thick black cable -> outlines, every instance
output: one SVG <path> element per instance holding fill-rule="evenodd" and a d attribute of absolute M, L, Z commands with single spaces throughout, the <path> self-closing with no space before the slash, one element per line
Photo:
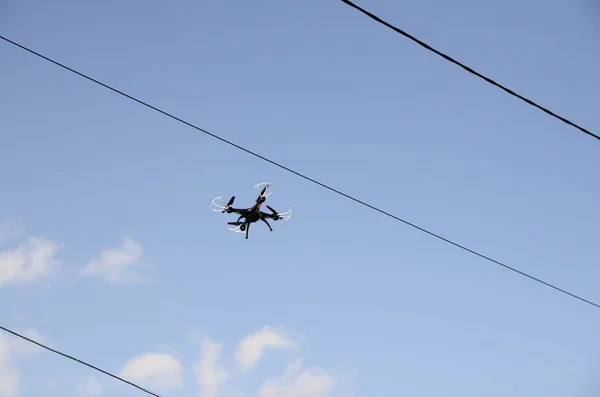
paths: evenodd
<path fill-rule="evenodd" d="M 406 32 L 394 26 L 368 11 L 348 0 L 340 0 L 343 2 L 398 33 L 406 37 L 432 52 L 433 52 L 450 62 L 455 64 L 472 74 L 477 76 L 489 83 L 518 98 L 569 125 L 599 140 L 600 140 L 600 136 L 582 127 L 559 115 L 558 115 L 546 108 L 500 84 L 488 77 L 487 77 L 434 48 Z"/>
<path fill-rule="evenodd" d="M 26 341 L 27 341 L 54 353 L 69 359 L 93 369 L 111 377 L 119 381 L 123 382 L 132 386 L 146 393 L 155 397 L 162 397 L 160 395 L 143 388 L 136 384 L 126 380 L 120 377 L 74 357 L 49 347 L 34 340 L 16 332 L 2 326 L 0 326 L 0 330 L 2 330 Z"/>
<path fill-rule="evenodd" d="M 569 296 L 596 307 L 600 309 L 600 305 L 535 277 L 475 251 L 416 225 L 349 195 L 322 183 L 247 149 L 218 136 L 155 107 L 105 84 L 73 69 L 62 64 L 4 37 L 0 35 L 0 38 L 8 42 L 50 62 L 98 84 L 130 99 L 206 134 L 274 165 L 309 181 L 338 194 L 410 226 L 459 248 L 528 278 Z"/>

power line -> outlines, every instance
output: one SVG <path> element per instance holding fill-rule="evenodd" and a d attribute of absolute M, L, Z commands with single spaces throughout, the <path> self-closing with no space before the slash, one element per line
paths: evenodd
<path fill-rule="evenodd" d="M 468 72 L 477 76 L 489 83 L 518 98 L 548 114 L 577 129 L 599 140 L 600 140 L 600 136 L 593 133 L 585 128 L 580 126 L 540 105 L 525 97 L 498 83 L 490 78 L 485 76 L 445 54 L 435 49 L 429 45 L 406 32 L 394 26 L 368 11 L 348 0 L 341 0 L 341 1 L 354 8 L 378 22 L 415 42 L 425 48 L 431 51 L 462 68 Z"/>
<path fill-rule="evenodd" d="M 67 358 L 76 362 L 84 365 L 120 381 L 130 385 L 146 393 L 155 397 L 162 397 L 160 395 L 145 389 L 138 385 L 97 367 L 86 362 L 71 356 L 49 347 L 34 340 L 16 332 L 2 326 L 0 326 L 0 330 L 2 330 L 26 341 L 34 344 L 54 353 Z"/>
<path fill-rule="evenodd" d="M 206 134 L 274 165 L 320 186 L 376 211 L 430 235 L 452 245 L 489 261 L 528 278 L 562 293 L 600 309 L 600 305 L 542 280 L 466 247 L 416 225 L 385 211 L 313 179 L 254 152 L 207 131 L 151 105 L 125 93 L 109 86 L 84 74 L 53 60 L 7 38 L 0 36 L 0 38 L 22 49 L 89 80 L 158 112 Z"/>

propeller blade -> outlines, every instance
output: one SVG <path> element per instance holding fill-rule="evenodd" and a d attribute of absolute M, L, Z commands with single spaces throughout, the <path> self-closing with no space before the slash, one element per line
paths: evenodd
<path fill-rule="evenodd" d="M 236 196 L 232 196 L 232 197 L 227 204 L 223 209 L 221 212 L 224 213 L 226 212 L 227 208 L 231 206 L 234 201 L 235 197 Z"/>
<path fill-rule="evenodd" d="M 278 212 L 268 205 L 266 205 L 267 208 L 272 211 L 273 214 L 278 214 Z"/>
<path fill-rule="evenodd" d="M 262 198 L 263 198 L 268 186 L 268 185 L 264 187 L 260 193 L 256 201 L 258 203 L 261 199 Z"/>

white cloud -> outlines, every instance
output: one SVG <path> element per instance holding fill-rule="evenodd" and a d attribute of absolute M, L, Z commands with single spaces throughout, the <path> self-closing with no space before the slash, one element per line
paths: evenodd
<path fill-rule="evenodd" d="M 0 286 L 10 283 L 19 284 L 36 281 L 49 276 L 59 262 L 55 257 L 58 254 L 59 246 L 56 242 L 50 241 L 42 237 L 30 237 L 26 242 L 13 249 L 0 252 Z"/>
<path fill-rule="evenodd" d="M 126 363 L 121 372 L 121 377 L 127 380 L 134 382 L 146 383 L 150 387 L 160 388 L 165 390 L 180 387 L 183 383 L 183 367 L 181 363 L 172 356 L 162 353 L 146 353 L 132 359 Z"/>
<path fill-rule="evenodd" d="M 10 366 L 5 366 L 0 363 L 0 397 L 14 397 L 17 395 L 18 389 L 21 379 L 21 375 L 19 371 L 15 368 Z"/>
<path fill-rule="evenodd" d="M 201 397 L 217 397 L 221 384 L 228 379 L 228 374 L 223 367 L 219 363 L 222 346 L 208 338 L 203 338 L 201 345 L 201 358 L 193 364 L 193 370 L 197 383 L 201 390 Z"/>
<path fill-rule="evenodd" d="M 114 284 L 133 284 L 147 281 L 147 278 L 140 273 L 137 268 L 141 266 L 141 259 L 143 255 L 143 248 L 131 238 L 125 238 L 122 245 L 116 248 L 106 249 L 101 252 L 100 259 L 96 259 L 89 262 L 85 267 L 80 270 L 81 274 L 87 277 L 91 277 L 95 276 L 103 278 L 107 281 Z"/>
<path fill-rule="evenodd" d="M 22 375 L 16 365 L 16 360 L 25 355 L 29 355 L 39 352 L 39 347 L 35 346 L 31 347 L 24 344 L 31 343 L 16 338 L 10 335 L 0 334 L 0 397 L 16 397 L 22 379 Z M 34 340 L 40 341 L 38 333 L 34 329 L 31 329 L 20 332 L 20 333 Z"/>
<path fill-rule="evenodd" d="M 256 364 L 264 355 L 264 350 L 268 348 L 276 348 L 283 349 L 292 347 L 297 344 L 288 338 L 282 329 L 277 329 L 267 326 L 260 330 L 250 334 L 238 344 L 235 355 L 235 359 L 245 372 L 252 369 Z"/>
<path fill-rule="evenodd" d="M 353 389 L 350 384 L 346 389 L 340 390 L 348 380 L 347 374 L 342 374 L 334 368 L 325 370 L 317 366 L 304 366 L 301 358 L 290 364 L 280 376 L 267 377 L 260 379 L 249 379 L 249 374 L 238 370 L 230 370 L 229 365 L 235 369 L 239 365 L 255 365 L 261 358 L 265 348 L 283 348 L 298 347 L 304 338 L 301 334 L 290 338 L 290 331 L 265 326 L 254 332 L 249 334 L 240 341 L 232 357 L 223 356 L 223 345 L 209 338 L 204 332 L 196 330 L 187 334 L 186 343 L 199 347 L 199 356 L 191 365 L 191 373 L 198 389 L 198 397 L 329 397 L 334 391 L 338 395 L 351 396 Z M 151 389 L 157 386 L 182 385 L 182 366 L 168 354 L 146 354 L 129 361 L 120 375 L 126 379 L 140 384 L 144 388 L 144 383 L 154 381 L 146 387 Z M 252 383 L 258 381 L 256 388 L 246 389 L 244 385 L 248 380 Z M 156 361 L 163 361 L 163 365 L 158 365 Z M 169 360 L 174 365 L 166 365 Z"/>
<path fill-rule="evenodd" d="M 299 359 L 290 364 L 282 376 L 267 380 L 258 393 L 258 397 L 327 397 L 338 381 L 329 375 L 319 367 L 307 368 L 302 369 L 302 360 Z"/>
<path fill-rule="evenodd" d="M 86 397 L 98 397 L 102 396 L 102 385 L 96 378 L 92 376 L 88 376 L 82 380 L 79 384 L 77 388 L 79 395 Z"/>

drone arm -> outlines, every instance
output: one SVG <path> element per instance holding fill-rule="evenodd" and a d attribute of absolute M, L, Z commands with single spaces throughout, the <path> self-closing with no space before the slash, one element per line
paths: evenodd
<path fill-rule="evenodd" d="M 260 211 L 261 216 L 267 219 L 272 219 L 275 221 L 280 221 L 284 222 L 288 220 L 291 216 L 291 208 L 289 211 L 282 213 L 278 213 L 272 208 L 268 206 L 267 207 L 273 212 L 270 214 Z"/>

